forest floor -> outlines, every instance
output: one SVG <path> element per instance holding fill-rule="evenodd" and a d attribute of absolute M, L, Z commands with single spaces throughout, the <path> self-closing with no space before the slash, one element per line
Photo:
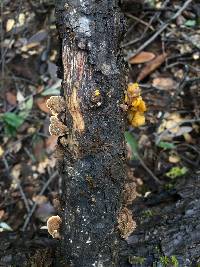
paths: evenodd
<path fill-rule="evenodd" d="M 46 106 L 46 100 L 52 95 L 60 95 L 61 80 L 56 77 L 56 62 L 58 51 L 58 41 L 54 13 L 54 5 L 49 1 L 42 0 L 38 1 L 5 0 L 1 4 L 1 84 L 0 107 L 0 237 L 0 266 L 8 266 L 12 260 L 13 251 L 19 246 L 23 248 L 24 244 L 29 248 L 44 248 L 53 246 L 54 242 L 48 234 L 45 228 L 47 218 L 54 214 L 59 206 L 59 194 L 61 190 L 61 182 L 55 166 L 56 162 L 53 153 L 58 138 L 48 134 L 50 112 Z M 129 176 L 137 183 L 138 199 L 154 192 L 163 192 L 166 197 L 182 179 L 193 174 L 200 175 L 200 123 L 200 91 L 199 87 L 200 75 L 200 3 L 196 0 L 191 5 L 184 7 L 185 1 L 133 1 L 122 7 L 128 20 L 128 30 L 121 45 L 130 70 L 129 82 L 138 82 L 148 109 L 146 113 L 146 125 L 136 129 L 130 128 L 131 137 L 127 138 Z M 143 216 L 152 216 L 146 212 Z"/>

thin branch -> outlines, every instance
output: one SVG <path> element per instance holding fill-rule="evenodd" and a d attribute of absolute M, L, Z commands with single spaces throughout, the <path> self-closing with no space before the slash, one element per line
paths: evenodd
<path fill-rule="evenodd" d="M 35 202 L 27 216 L 23 226 L 22 229 L 23 233 L 25 231 L 33 214 L 38 204 Z M 58 174 L 57 170 L 56 172 L 53 173 L 48 180 L 44 185 L 42 189 L 39 194 L 40 195 L 42 195 L 45 191 L 51 182 L 55 179 Z"/>
<path fill-rule="evenodd" d="M 139 159 L 140 163 L 142 166 L 153 179 L 157 184 L 161 185 L 162 183 L 154 174 L 147 166 L 139 154 L 137 152 L 137 158 Z"/>
<path fill-rule="evenodd" d="M 131 58 L 135 56 L 142 51 L 151 43 L 167 28 L 169 24 L 179 16 L 181 15 L 181 14 L 187 7 L 192 1 L 193 0 L 187 0 L 184 4 L 174 15 L 170 20 L 162 25 L 161 26 L 158 31 L 154 34 L 141 46 L 133 53 L 128 55 L 128 56 L 124 59 L 128 61 Z"/>
<path fill-rule="evenodd" d="M 139 22 L 144 25 L 148 28 L 149 28 L 154 31 L 155 29 L 154 30 L 153 26 L 149 25 L 150 24 L 137 17 L 131 14 L 127 13 L 126 12 L 126 16 L 128 16 L 128 17 L 133 19 Z"/>

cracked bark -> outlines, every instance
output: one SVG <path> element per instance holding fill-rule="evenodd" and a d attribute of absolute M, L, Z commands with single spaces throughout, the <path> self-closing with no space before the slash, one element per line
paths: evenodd
<path fill-rule="evenodd" d="M 123 92 L 126 85 L 125 76 L 125 68 L 120 51 L 120 43 L 124 28 L 124 19 L 120 11 L 119 4 L 117 0 L 58 0 L 56 6 L 57 24 L 62 45 L 61 52 L 60 76 L 63 80 L 62 93 L 66 103 L 66 112 L 59 117 L 68 128 L 69 133 L 59 138 L 59 146 L 63 151 L 63 156 L 60 160 L 60 172 L 63 181 L 62 194 L 63 203 L 62 252 L 63 264 L 68 266 L 81 267 L 99 266 L 103 267 L 120 266 L 119 255 L 119 248 L 122 242 L 117 227 L 117 217 L 122 204 L 122 192 L 126 175 L 125 170 L 125 147 L 123 134 L 125 129 L 125 121 L 124 116 L 119 106 L 123 99 Z"/>

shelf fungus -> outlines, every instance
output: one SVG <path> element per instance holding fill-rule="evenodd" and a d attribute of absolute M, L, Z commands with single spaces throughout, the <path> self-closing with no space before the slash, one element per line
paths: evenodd
<path fill-rule="evenodd" d="M 144 113 L 147 109 L 146 110 L 146 105 L 141 96 L 141 91 L 138 84 L 136 83 L 129 83 L 128 86 L 127 90 L 125 94 L 125 104 L 121 107 L 126 110 L 128 115 L 127 116 L 128 120 L 130 125 L 134 127 L 139 127 L 145 124 L 145 118 Z"/>
<path fill-rule="evenodd" d="M 50 99 L 47 100 L 47 106 L 51 111 L 53 115 L 52 117 L 51 115 L 50 122 L 49 131 L 51 135 L 60 136 L 66 135 L 68 133 L 68 129 L 66 125 L 64 125 L 62 121 L 58 118 L 58 115 L 62 114 L 65 110 L 66 103 L 64 98 L 60 96 L 51 96 Z"/>
<path fill-rule="evenodd" d="M 68 133 L 68 129 L 67 126 L 62 123 L 57 117 L 58 116 L 51 116 L 50 118 L 50 122 L 49 131 L 51 135 L 60 136 L 66 135 Z"/>
<path fill-rule="evenodd" d="M 118 228 L 120 232 L 121 237 L 125 239 L 128 238 L 135 229 L 136 227 L 136 223 L 133 219 L 132 216 L 132 212 L 127 208 L 125 207 L 121 209 L 118 216 Z"/>
<path fill-rule="evenodd" d="M 60 232 L 60 227 L 62 222 L 61 218 L 57 215 L 58 216 L 51 216 L 47 221 L 47 229 L 49 234 L 54 238 L 59 239 L 61 238 L 60 234 L 59 230 Z"/>
<path fill-rule="evenodd" d="M 65 101 L 64 97 L 60 96 L 52 96 L 47 100 L 47 104 L 46 102 L 48 108 L 49 108 L 53 115 L 56 115 L 65 111 L 66 104 Z"/>

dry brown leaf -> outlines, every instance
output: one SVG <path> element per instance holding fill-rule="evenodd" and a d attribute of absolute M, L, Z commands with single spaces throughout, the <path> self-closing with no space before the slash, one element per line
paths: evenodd
<path fill-rule="evenodd" d="M 164 53 L 158 56 L 154 59 L 146 64 L 142 69 L 139 75 L 138 76 L 137 80 L 138 82 L 142 80 L 155 70 L 164 62 L 167 56 L 167 53 Z"/>
<path fill-rule="evenodd" d="M 155 54 L 151 52 L 147 52 L 143 51 L 142 52 L 138 54 L 129 60 L 129 63 L 132 64 L 136 64 L 145 63 L 150 61 L 154 59 L 155 58 Z"/>
<path fill-rule="evenodd" d="M 10 92 L 6 92 L 6 99 L 9 104 L 15 106 L 17 103 L 16 95 Z"/>
<path fill-rule="evenodd" d="M 48 98 L 49 100 L 49 97 L 41 97 L 36 99 L 36 103 L 39 109 L 44 112 L 47 113 L 49 113 L 50 115 L 51 112 L 49 108 L 47 107 L 46 102 Z"/>
<path fill-rule="evenodd" d="M 5 211 L 4 210 L 0 210 L 0 220 L 2 220 L 5 213 Z"/>
<path fill-rule="evenodd" d="M 175 88 L 176 86 L 176 82 L 171 78 L 157 77 L 159 78 L 154 78 L 152 84 L 153 86 L 163 90 L 171 90 Z"/>
<path fill-rule="evenodd" d="M 57 143 L 58 137 L 53 135 L 51 136 L 49 136 L 45 141 L 45 145 L 47 153 L 51 153 L 51 152 L 55 151 L 55 150 Z"/>

